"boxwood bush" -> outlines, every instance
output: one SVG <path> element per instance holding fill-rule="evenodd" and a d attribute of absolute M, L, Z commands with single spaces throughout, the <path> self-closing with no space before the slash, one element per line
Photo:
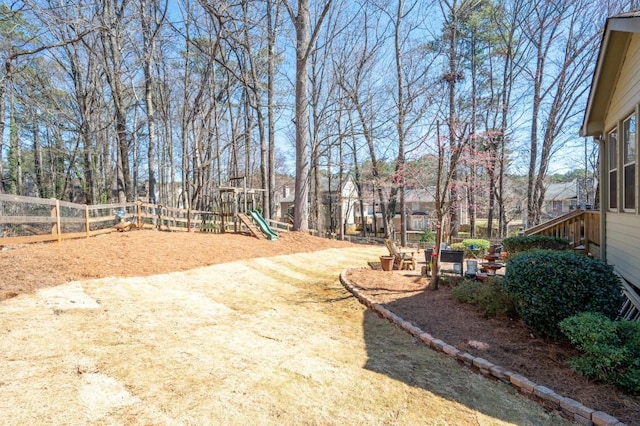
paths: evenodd
<path fill-rule="evenodd" d="M 619 281 L 612 267 L 600 261 L 568 251 L 534 250 L 510 256 L 508 265 L 502 285 L 511 295 L 514 301 L 516 310 L 526 324 L 542 335 L 558 338 L 563 336 L 558 324 L 564 319 L 582 312 L 598 312 L 614 320 L 622 305 L 623 298 Z"/>
<path fill-rule="evenodd" d="M 640 321 L 613 321 L 601 314 L 595 313 L 583 313 L 578 315 L 567 318 L 560 323 L 560 327 L 571 343 L 584 354 L 577 358 L 572 359 L 568 362 L 574 369 L 590 379 L 596 379 L 613 384 L 633 393 L 640 393 Z"/>
<path fill-rule="evenodd" d="M 536 249 L 561 250 L 567 250 L 571 248 L 571 244 L 569 240 L 557 237 L 538 235 L 532 235 L 528 236 L 522 236 L 510 237 L 503 240 L 503 250 L 511 254 L 509 255 L 521 252 Z"/>

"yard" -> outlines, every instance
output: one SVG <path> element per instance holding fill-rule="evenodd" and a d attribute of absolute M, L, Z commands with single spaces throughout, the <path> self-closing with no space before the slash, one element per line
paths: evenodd
<path fill-rule="evenodd" d="M 2 354 L 0 414 L 5 424 L 534 424 L 562 424 L 562 420 L 502 383 L 490 381 L 461 367 L 452 359 L 429 350 L 358 303 L 338 282 L 338 273 L 347 267 L 364 266 L 384 251 L 383 247 L 359 246 L 292 233 L 285 234 L 277 241 L 263 241 L 240 235 L 217 235 L 134 231 L 54 244 L 40 244 L 0 251 L 0 350 Z M 418 294 L 434 294 L 421 291 L 415 277 L 364 270 L 360 284 L 375 283 L 383 276 L 387 287 L 370 291 L 407 316 L 425 309 Z M 473 339 L 481 340 L 482 318 L 474 318 Z M 463 316 L 439 312 L 450 323 Z M 631 425 L 636 418 L 610 412 Z"/>

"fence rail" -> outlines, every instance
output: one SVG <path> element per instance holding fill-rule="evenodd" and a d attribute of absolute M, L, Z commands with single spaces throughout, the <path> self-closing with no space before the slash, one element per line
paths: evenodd
<path fill-rule="evenodd" d="M 68 239 L 88 237 L 115 231 L 115 226 L 120 218 L 134 224 L 139 229 L 157 229 L 169 231 L 186 232 L 194 231 L 220 233 L 231 230 L 237 231 L 239 226 L 233 214 L 222 214 L 217 212 L 183 209 L 138 202 L 92 205 L 85 205 L 54 199 L 46 199 L 6 194 L 0 194 L 0 246 L 4 246 L 37 242 L 58 241 Z M 271 221 L 279 229 L 290 230 L 289 224 Z"/>

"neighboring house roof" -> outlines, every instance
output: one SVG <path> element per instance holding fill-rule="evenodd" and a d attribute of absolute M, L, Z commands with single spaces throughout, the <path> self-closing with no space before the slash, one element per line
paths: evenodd
<path fill-rule="evenodd" d="M 428 187 L 424 189 L 417 189 L 413 188 L 405 190 L 405 202 L 410 203 L 435 203 L 435 186 L 432 187 Z M 368 188 L 363 197 L 363 201 L 366 203 L 371 203 L 375 202 L 377 204 L 379 201 L 377 191 L 370 188 Z M 390 192 L 389 188 L 385 187 L 382 188 L 383 196 L 388 199 Z"/>
<path fill-rule="evenodd" d="M 333 175 L 330 180 L 328 176 L 320 176 L 320 192 L 337 192 L 341 189 L 339 188 L 340 180 L 339 175 Z M 342 188 L 344 189 L 345 186 L 350 180 L 353 181 L 353 177 L 348 174 L 344 174 L 342 181 Z"/>
<path fill-rule="evenodd" d="M 435 188 L 428 189 L 409 189 L 405 191 L 405 202 L 416 203 L 431 203 L 435 202 L 435 198 L 434 194 Z"/>
<path fill-rule="evenodd" d="M 290 194 L 285 197 L 283 197 L 280 201 L 280 203 L 293 203 L 295 200 L 294 194 L 292 191 Z"/>
<path fill-rule="evenodd" d="M 607 20 L 603 34 L 596 66 L 594 73 L 587 105 L 583 122 L 580 132 L 580 136 L 592 136 L 597 139 L 604 134 L 604 119 L 609 106 L 614 89 L 617 82 L 619 73 L 625 58 L 628 42 L 632 33 L 640 33 L 640 9 L 611 17 Z"/>
<path fill-rule="evenodd" d="M 558 201 L 572 199 L 577 199 L 578 196 L 577 191 L 577 185 L 576 180 L 570 182 L 556 183 L 552 183 L 547 186 L 545 193 L 545 201 Z"/>
<path fill-rule="evenodd" d="M 320 193 L 331 192 L 338 192 L 339 188 L 340 180 L 337 175 L 330 178 L 329 180 L 327 176 L 321 176 L 320 181 Z M 292 190 L 288 195 L 280 200 L 281 203 L 293 203 L 295 200 L 294 191 Z M 344 190 L 345 186 L 349 181 L 353 181 L 353 177 L 350 175 L 344 175 L 342 182 L 342 189 Z"/>

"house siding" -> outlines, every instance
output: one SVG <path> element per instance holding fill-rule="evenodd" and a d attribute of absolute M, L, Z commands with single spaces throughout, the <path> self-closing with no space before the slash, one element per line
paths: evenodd
<path fill-rule="evenodd" d="M 635 286 L 640 288 L 640 233 L 640 224 L 638 213 L 634 212 L 616 212 L 603 208 L 602 212 L 605 226 L 604 230 L 605 254 L 607 263 L 613 266 L 620 275 Z M 610 130 L 636 110 L 636 106 L 640 103 L 640 75 L 637 71 L 640 67 L 640 34 L 630 34 L 628 47 L 604 122 L 606 132 Z M 622 181 L 621 169 L 622 153 L 618 148 L 618 182 Z M 602 164 L 608 164 L 606 142 L 602 151 Z M 624 188 L 618 186 L 618 209 L 621 209 L 621 200 Z M 606 184 L 602 189 L 602 200 L 608 200 L 608 188 Z M 603 178 L 608 179 L 606 166 L 603 171 Z M 638 183 L 636 175 L 636 188 Z"/>
<path fill-rule="evenodd" d="M 606 217 L 607 236 L 606 245 L 607 263 L 614 266 L 615 270 L 628 281 L 638 288 L 640 288 L 640 270 L 637 265 L 640 265 L 640 222 L 637 215 L 633 214 L 617 213 L 607 212 Z"/>
<path fill-rule="evenodd" d="M 618 121 L 623 119 L 635 110 L 635 106 L 640 100 L 640 75 L 637 71 L 640 67 L 640 34 L 634 34 L 630 38 L 629 47 L 620 72 L 619 78 L 612 96 L 610 105 L 605 120 L 605 130 L 608 131 L 616 125 Z"/>

